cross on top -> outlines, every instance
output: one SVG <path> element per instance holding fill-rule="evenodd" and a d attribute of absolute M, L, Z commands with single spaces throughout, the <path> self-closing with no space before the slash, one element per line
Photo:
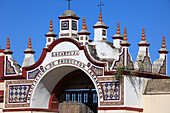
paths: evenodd
<path fill-rule="evenodd" d="M 103 6 L 105 5 L 101 3 L 101 0 L 100 3 L 98 6 L 100 6 L 100 13 L 101 11 L 102 6 Z"/>
<path fill-rule="evenodd" d="M 71 0 L 66 0 L 64 1 L 68 1 L 68 8 L 70 11 L 70 1 L 73 1 Z"/>

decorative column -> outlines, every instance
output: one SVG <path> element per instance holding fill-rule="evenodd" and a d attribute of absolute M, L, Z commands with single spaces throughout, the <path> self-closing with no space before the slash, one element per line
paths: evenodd
<path fill-rule="evenodd" d="M 12 57 L 13 52 L 11 51 L 10 47 L 9 36 L 7 39 L 7 44 L 6 48 L 3 53 L 4 53 L 4 60 L 5 58 L 4 62 L 5 60 L 4 65 L 4 76 L 16 75 L 20 75 L 21 73 L 20 66 L 19 65 Z"/>
<path fill-rule="evenodd" d="M 102 14 L 100 10 L 100 14 L 98 22 L 93 26 L 94 30 L 94 40 L 95 42 L 99 42 L 103 41 L 106 42 L 107 40 L 107 28 L 109 28 L 107 25 L 106 26 L 102 20 Z"/>
<path fill-rule="evenodd" d="M 113 46 L 117 48 L 120 48 L 121 46 L 121 44 L 120 44 L 123 39 L 123 37 L 120 33 L 120 29 L 119 22 L 117 24 L 117 30 L 116 34 L 112 37 L 113 39 Z"/>
<path fill-rule="evenodd" d="M 139 45 L 139 49 L 138 53 L 134 66 L 136 71 L 145 72 L 153 73 L 152 72 L 152 65 L 151 60 L 149 54 L 149 48 L 150 44 L 149 44 L 147 40 L 146 42 L 145 35 L 145 30 L 143 27 L 142 32 L 142 36 L 141 40 L 138 45 Z"/>
<path fill-rule="evenodd" d="M 12 56 L 13 52 L 11 51 L 10 46 L 9 37 L 7 37 L 7 45 L 5 50 L 4 51 L 5 56 L 13 57 Z"/>
<path fill-rule="evenodd" d="M 53 41 L 55 41 L 57 36 L 53 31 L 52 19 L 50 19 L 50 28 L 48 33 L 46 35 L 45 33 L 46 39 L 46 47 L 50 47 L 49 46 Z"/>
<path fill-rule="evenodd" d="M 167 55 L 169 52 L 166 48 L 165 41 L 165 37 L 163 34 L 163 37 L 162 48 L 158 51 L 160 55 L 160 58 L 154 61 L 153 70 L 154 73 L 160 74 L 167 75 Z"/>
<path fill-rule="evenodd" d="M 34 64 L 35 62 L 34 55 L 35 51 L 32 49 L 31 42 L 31 37 L 29 37 L 29 39 L 28 48 L 24 51 L 25 55 L 24 61 L 23 62 L 22 67 L 26 67 Z"/>
<path fill-rule="evenodd" d="M 120 45 L 122 46 L 122 51 L 119 56 L 119 59 L 115 61 L 112 67 L 112 69 L 117 69 L 119 67 L 128 67 L 130 69 L 134 69 L 133 62 L 130 54 L 129 53 L 129 47 L 131 44 L 127 41 L 126 26 L 124 29 L 124 35 L 123 40 Z"/>
<path fill-rule="evenodd" d="M 128 67 L 130 69 L 134 69 L 133 62 L 130 54 L 129 53 L 129 47 L 131 44 L 127 41 L 127 37 L 126 26 L 124 29 L 124 35 L 123 40 L 120 45 L 122 46 L 122 50 L 124 53 L 124 66 Z"/>
<path fill-rule="evenodd" d="M 89 35 L 92 34 L 87 31 L 87 27 L 85 21 L 85 17 L 83 17 L 83 23 L 82 30 L 78 33 L 79 35 L 79 40 L 80 44 L 84 46 L 85 44 L 89 44 L 89 39 L 90 41 Z"/>

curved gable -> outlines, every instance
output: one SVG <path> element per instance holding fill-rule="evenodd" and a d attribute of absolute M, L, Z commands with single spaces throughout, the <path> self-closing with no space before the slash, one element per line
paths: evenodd
<path fill-rule="evenodd" d="M 105 63 L 97 62 L 92 59 L 87 52 L 84 46 L 80 46 L 80 44 L 76 41 L 74 39 L 68 38 L 60 38 L 56 40 L 47 48 L 43 48 L 43 51 L 41 55 L 39 60 L 34 64 L 28 67 L 23 67 L 22 70 L 23 76 L 26 77 L 27 75 L 27 71 L 32 70 L 34 70 L 41 65 L 45 65 L 44 66 L 50 62 L 51 62 L 57 59 L 58 58 L 67 58 L 65 57 L 72 58 L 74 55 L 75 59 L 83 60 L 87 60 L 86 59 L 91 63 L 98 66 L 105 67 Z M 76 57 L 77 54 L 77 59 Z"/>

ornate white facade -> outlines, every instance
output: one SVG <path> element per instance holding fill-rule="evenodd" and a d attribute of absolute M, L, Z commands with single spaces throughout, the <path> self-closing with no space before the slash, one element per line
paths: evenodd
<path fill-rule="evenodd" d="M 97 113 L 136 113 L 143 112 L 143 97 L 142 93 L 144 86 L 145 80 L 159 78 L 157 79 L 170 78 L 166 76 L 167 70 L 167 54 L 168 52 L 165 47 L 165 36 L 163 39 L 163 44 L 161 49 L 159 51 L 161 57 L 152 64 L 149 55 L 149 44 L 145 38 L 144 28 L 142 34 L 142 40 L 139 44 L 139 50 L 137 58 L 133 63 L 129 50 L 130 43 L 127 40 L 126 27 L 124 33 L 124 38 L 120 33 L 119 22 L 117 28 L 117 32 L 113 37 L 113 43 L 107 41 L 107 30 L 108 26 L 103 23 L 101 11 L 98 22 L 93 26 L 94 30 L 94 41 L 91 41 L 85 22 L 85 18 L 83 18 L 83 25 L 82 30 L 78 31 L 78 21 L 80 18 L 71 10 L 66 10 L 63 15 L 59 16 L 60 22 L 60 31 L 58 37 L 53 31 L 52 20 L 50 20 L 50 29 L 46 35 L 46 43 L 41 56 L 36 63 L 34 59 L 34 51 L 31 46 L 31 38 L 29 38 L 29 43 L 28 48 L 24 51 L 25 57 L 21 68 L 16 61 L 12 59 L 12 52 L 10 49 L 9 37 L 7 41 L 7 49 L 0 49 L 0 60 L 1 94 L 1 98 L 3 105 L 2 112 L 19 113 L 23 112 L 27 113 L 38 112 L 44 112 L 61 113 L 63 109 L 67 111 L 66 106 L 70 107 L 69 109 L 76 113 L 80 112 L 85 106 L 90 112 Z M 84 106 L 81 110 L 81 106 Z"/>

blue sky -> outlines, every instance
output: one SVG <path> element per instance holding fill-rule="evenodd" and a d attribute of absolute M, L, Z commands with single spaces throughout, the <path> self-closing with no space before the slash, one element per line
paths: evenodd
<path fill-rule="evenodd" d="M 0 45 L 2 49 L 6 47 L 6 40 L 8 36 L 10 37 L 11 49 L 14 52 L 13 57 L 21 66 L 22 64 L 24 56 L 23 51 L 27 48 L 28 42 L 28 37 L 31 36 L 32 38 L 32 48 L 36 51 L 35 56 L 35 60 L 38 60 L 42 52 L 43 47 L 45 47 L 46 39 L 44 35 L 48 32 L 50 19 L 53 19 L 54 32 L 59 35 L 59 21 L 58 16 L 64 13 L 64 11 L 68 9 L 67 1 L 66 3 L 64 0 L 0 0 L 0 12 L 1 16 L 0 21 Z M 166 48 L 170 51 L 170 45 L 167 43 L 170 43 L 170 0 L 102 0 L 102 3 L 104 3 L 104 7 L 102 7 L 103 20 L 105 24 L 109 26 L 108 33 L 108 41 L 112 43 L 112 37 L 116 32 L 117 22 L 121 23 L 120 24 L 120 29 L 122 36 L 124 27 L 127 27 L 127 36 L 128 40 L 131 44 L 130 48 L 130 52 L 132 56 L 133 61 L 135 61 L 137 56 L 138 48 L 138 44 L 141 39 L 142 32 L 142 28 L 145 27 L 146 40 L 151 44 L 149 49 L 152 62 L 159 58 L 159 54 L 158 51 L 161 47 L 162 40 L 162 36 L 165 35 L 166 41 Z M 92 26 L 98 21 L 99 13 L 99 7 L 97 6 L 101 0 L 73 0 L 71 3 L 71 9 L 75 11 L 76 15 L 80 16 L 79 25 L 79 32 L 81 29 L 83 16 L 87 17 L 86 18 L 86 22 L 89 32 L 91 33 L 90 38 L 93 39 L 93 33 L 94 31 Z M 168 75 L 170 75 L 170 57 L 168 54 Z"/>

